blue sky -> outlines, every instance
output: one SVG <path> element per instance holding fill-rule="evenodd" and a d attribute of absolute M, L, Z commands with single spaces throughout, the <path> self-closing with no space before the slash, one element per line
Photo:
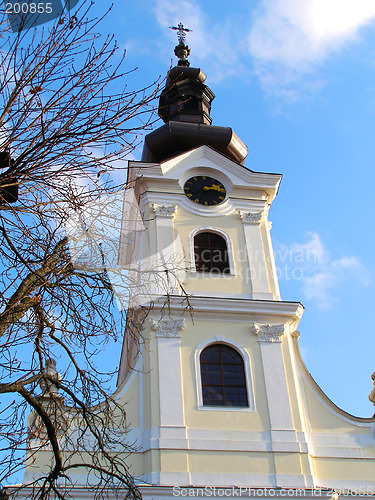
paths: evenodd
<path fill-rule="evenodd" d="M 173 60 L 176 36 L 168 27 L 182 22 L 194 31 L 186 37 L 191 50 L 190 65 L 200 67 L 207 73 L 207 83 L 216 94 L 211 113 L 214 125 L 231 126 L 250 149 L 246 166 L 256 171 L 283 173 L 281 189 L 270 211 L 274 247 L 279 270 L 282 299 L 302 302 L 306 308 L 300 327 L 300 345 L 306 365 L 326 394 L 342 409 L 359 416 L 372 416 L 375 409 L 367 398 L 372 388 L 371 373 L 375 371 L 374 352 L 375 245 L 373 184 L 375 179 L 375 3 L 371 0 L 238 0 L 230 3 L 226 1 L 162 0 L 117 1 L 103 25 L 103 33 L 114 33 L 121 48 L 127 50 L 126 69 L 139 68 L 127 77 L 129 88 L 140 88 L 165 75 Z M 140 146 L 134 153 L 135 160 L 140 158 Z"/>

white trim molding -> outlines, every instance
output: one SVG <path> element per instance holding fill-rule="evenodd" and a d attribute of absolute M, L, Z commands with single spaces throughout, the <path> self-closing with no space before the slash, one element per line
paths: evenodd
<path fill-rule="evenodd" d="M 230 273 L 222 276 L 235 276 L 235 266 L 234 262 L 232 242 L 230 236 L 224 231 L 218 228 L 210 226 L 205 226 L 194 229 L 191 233 L 189 237 L 190 263 L 190 272 L 197 273 L 195 265 L 194 239 L 197 234 L 203 232 L 209 232 L 217 234 L 221 236 L 225 239 L 227 247 L 228 261 L 230 269 Z M 199 274 L 204 275 L 204 272 Z"/>
<path fill-rule="evenodd" d="M 253 385 L 253 379 L 251 369 L 251 362 L 249 354 L 245 348 L 234 340 L 226 338 L 222 336 L 216 336 L 205 340 L 196 348 L 194 355 L 195 361 L 196 395 L 197 393 L 197 406 L 198 410 L 228 411 L 247 412 L 256 412 Z M 241 354 L 244 364 L 245 375 L 248 403 L 248 407 L 209 406 L 204 406 L 203 403 L 202 387 L 200 361 L 200 354 L 207 346 L 219 343 L 224 344 L 235 349 Z"/>

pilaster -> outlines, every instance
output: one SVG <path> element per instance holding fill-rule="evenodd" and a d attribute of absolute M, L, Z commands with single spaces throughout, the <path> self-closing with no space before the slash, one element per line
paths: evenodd
<path fill-rule="evenodd" d="M 186 439 L 186 432 L 184 416 L 184 405 L 183 398 L 181 357 L 180 342 L 181 332 L 184 328 L 186 322 L 182 319 L 175 318 L 159 319 L 151 319 L 151 327 L 156 333 L 157 340 L 158 362 L 159 395 L 160 407 L 160 440 L 165 442 L 171 439 Z"/>
<path fill-rule="evenodd" d="M 266 211 L 250 212 L 240 210 L 239 213 L 242 221 L 245 239 L 247 256 L 249 268 L 252 290 L 252 298 L 257 299 L 272 299 L 273 295 L 270 288 L 268 276 L 265 247 L 263 245 L 260 227 L 267 215 Z"/>
<path fill-rule="evenodd" d="M 288 487 L 295 486 L 296 478 L 286 474 L 283 465 L 283 452 L 308 454 L 308 446 L 304 432 L 297 432 L 293 420 L 291 401 L 282 347 L 283 337 L 289 334 L 289 323 L 269 324 L 254 323 L 252 332 L 257 335 L 260 347 L 268 408 L 270 421 L 270 440 L 275 466 L 275 480 L 277 486 Z M 298 487 L 310 487 L 314 486 L 312 473 L 303 473 L 301 468 Z"/>
<path fill-rule="evenodd" d="M 155 218 L 156 248 L 157 250 L 155 262 L 155 271 L 163 276 L 158 279 L 159 283 L 163 282 L 163 288 L 159 293 L 177 293 L 178 287 L 178 281 L 176 277 L 176 270 L 181 266 L 179 256 L 182 254 L 178 250 L 176 243 L 177 236 L 174 231 L 173 220 L 177 210 L 177 205 L 163 205 L 152 203 L 152 208 Z"/>

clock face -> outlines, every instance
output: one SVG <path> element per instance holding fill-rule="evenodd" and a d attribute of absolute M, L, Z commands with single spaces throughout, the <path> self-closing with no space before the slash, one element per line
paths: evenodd
<path fill-rule="evenodd" d="M 205 176 L 195 176 L 187 180 L 184 186 L 184 191 L 187 197 L 192 201 L 199 204 L 207 206 L 216 205 L 224 201 L 226 194 L 226 190 L 221 182 L 211 177 Z"/>

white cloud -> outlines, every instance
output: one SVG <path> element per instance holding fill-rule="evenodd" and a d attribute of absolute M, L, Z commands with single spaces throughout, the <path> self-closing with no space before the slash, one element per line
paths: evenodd
<path fill-rule="evenodd" d="M 371 0 L 261 0 L 253 15 L 253 22 L 248 40 L 250 53 L 255 59 L 255 69 L 263 84 L 270 90 L 289 86 L 303 75 L 312 71 L 328 56 L 333 52 L 344 47 L 350 42 L 358 38 L 359 29 L 375 20 L 375 2 Z"/>
<path fill-rule="evenodd" d="M 300 282 L 300 289 L 306 299 L 312 301 L 319 307 L 325 309 L 334 306 L 341 289 L 345 286 L 352 285 L 358 285 L 365 286 L 369 285 L 369 273 L 358 258 L 353 256 L 344 256 L 337 259 L 333 258 L 317 233 L 310 232 L 306 234 L 308 241 L 304 243 L 294 242 L 288 247 L 284 245 L 276 245 L 275 254 L 280 280 L 296 280 Z"/>
<path fill-rule="evenodd" d="M 297 253 L 299 253 L 306 258 L 306 262 L 311 263 L 312 261 L 316 263 L 324 263 L 327 259 L 327 252 L 318 234 L 313 232 L 308 232 L 307 235 L 311 239 L 305 243 L 298 243 L 294 242 L 291 246 L 291 251 L 295 254 L 297 259 Z"/>
<path fill-rule="evenodd" d="M 176 26 L 181 22 L 193 32 L 187 34 L 186 40 L 192 51 L 189 59 L 193 66 L 202 68 L 209 77 L 209 83 L 218 83 L 227 81 L 232 76 L 245 72 L 245 68 L 240 59 L 241 37 L 237 24 L 228 16 L 222 23 L 216 23 L 205 13 L 200 4 L 190 0 L 182 0 L 178 2 L 174 0 L 157 0 L 155 10 L 156 19 L 166 36 L 162 43 L 161 50 L 169 57 L 174 54 L 171 50 L 177 43 L 176 33 L 168 28 L 172 26 Z M 173 56 L 174 64 L 176 60 Z"/>

